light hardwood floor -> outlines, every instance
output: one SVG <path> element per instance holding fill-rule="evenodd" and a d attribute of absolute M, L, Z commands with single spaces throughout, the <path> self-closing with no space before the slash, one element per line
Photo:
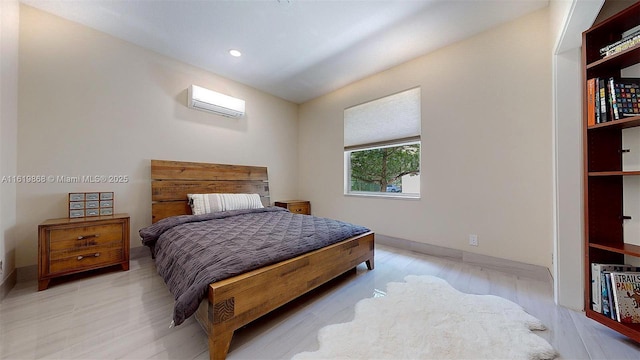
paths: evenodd
<path fill-rule="evenodd" d="M 207 338 L 193 317 L 176 328 L 169 329 L 173 300 L 150 258 L 132 259 L 130 272 L 117 271 L 52 286 L 48 290 L 36 292 L 36 282 L 19 283 L 0 304 L 0 359 L 208 359 Z M 640 359 L 640 345 L 586 318 L 583 313 L 572 311 L 553 305 L 551 283 L 454 261 L 383 246 L 376 246 L 376 269 L 368 272 L 364 265 L 303 297 L 237 331 L 231 346 L 228 359 L 287 359 L 299 352 L 317 349 L 316 331 L 328 324 L 349 321 L 354 317 L 354 304 L 361 299 L 378 295 L 385 291 L 387 282 L 400 281 L 408 274 L 441 276 L 461 292 L 498 295 L 520 304 L 526 311 L 542 320 L 549 329 L 539 333 L 557 349 L 561 359 Z"/>

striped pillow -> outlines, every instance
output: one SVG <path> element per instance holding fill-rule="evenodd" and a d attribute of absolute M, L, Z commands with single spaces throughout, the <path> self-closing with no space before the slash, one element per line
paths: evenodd
<path fill-rule="evenodd" d="M 189 203 L 192 209 L 192 213 L 195 215 L 199 215 L 213 212 L 224 211 L 248 209 L 263 208 L 263 206 L 259 194 L 219 194 L 188 194 Z"/>

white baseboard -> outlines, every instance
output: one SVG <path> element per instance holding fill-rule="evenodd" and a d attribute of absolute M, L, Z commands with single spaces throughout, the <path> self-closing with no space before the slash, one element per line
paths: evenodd
<path fill-rule="evenodd" d="M 17 269 L 17 281 L 21 283 L 24 282 L 29 281 L 33 281 L 37 280 L 38 270 L 37 265 L 28 265 L 30 266 L 26 266 L 18 268 Z"/>
<path fill-rule="evenodd" d="M 462 262 L 486 268 L 510 273 L 519 276 L 544 281 L 553 282 L 550 271 L 546 267 L 519 262 L 491 256 L 473 253 L 461 250 L 453 249 L 435 245 L 397 238 L 380 234 L 376 234 L 376 243 L 406 250 Z"/>
<path fill-rule="evenodd" d="M 4 281 L 0 286 L 0 301 L 2 301 L 13 287 L 16 285 L 17 281 L 17 272 L 15 268 Z"/>

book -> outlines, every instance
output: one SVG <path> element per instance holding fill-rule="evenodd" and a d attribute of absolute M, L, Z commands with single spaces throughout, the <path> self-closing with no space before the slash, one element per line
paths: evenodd
<path fill-rule="evenodd" d="M 612 286 L 612 291 L 614 298 L 614 307 L 616 314 L 616 320 L 625 323 L 640 323 L 640 272 L 611 272 Z"/>
<path fill-rule="evenodd" d="M 596 124 L 598 124 L 602 122 L 599 109 L 600 109 L 600 99 L 599 82 L 599 78 L 595 78 L 594 80 L 595 84 L 595 106 L 594 113 L 595 111 Z"/>
<path fill-rule="evenodd" d="M 610 96 L 612 104 L 614 117 L 616 120 L 634 116 L 640 116 L 640 78 L 610 78 L 609 83 Z"/>
<path fill-rule="evenodd" d="M 608 117 L 609 101 L 608 96 L 608 91 L 606 91 L 607 86 L 606 84 L 606 80 L 602 78 L 598 78 L 599 85 L 600 107 L 599 111 L 600 115 L 601 123 L 608 122 L 606 121 L 612 120 Z"/>
<path fill-rule="evenodd" d="M 611 117 L 612 120 L 618 120 L 619 116 L 616 99 L 615 98 L 615 82 L 614 78 L 610 78 L 608 82 L 607 83 L 607 90 L 609 94 Z"/>
<path fill-rule="evenodd" d="M 591 274 L 592 296 L 591 305 L 592 303 L 592 310 L 602 313 L 603 283 L 601 276 L 604 271 L 613 272 L 640 272 L 640 267 L 620 264 L 613 264 L 591 263 Z"/>
<path fill-rule="evenodd" d="M 609 300 L 609 286 L 607 286 L 607 280 L 606 275 L 611 273 L 603 272 L 601 274 L 601 296 L 602 310 L 601 312 L 604 316 L 611 317 L 611 304 Z"/>
<path fill-rule="evenodd" d="M 638 34 L 640 34 L 640 25 L 638 25 L 634 27 L 623 32 L 621 36 L 623 39 L 634 36 Z"/>
<path fill-rule="evenodd" d="M 587 81 L 587 120 L 588 126 L 592 126 L 596 124 L 595 113 L 595 78 L 592 78 Z"/>
<path fill-rule="evenodd" d="M 612 280 L 611 273 L 609 272 L 604 272 L 605 279 L 605 283 L 607 294 L 608 300 L 608 304 L 607 304 L 609 312 L 608 315 L 611 319 L 616 320 L 617 320 L 617 315 L 615 310 L 613 294 Z"/>
<path fill-rule="evenodd" d="M 636 27 L 624 33 L 622 39 L 606 46 L 600 49 L 600 55 L 604 57 L 610 56 L 630 48 L 640 43 L 640 28 Z"/>

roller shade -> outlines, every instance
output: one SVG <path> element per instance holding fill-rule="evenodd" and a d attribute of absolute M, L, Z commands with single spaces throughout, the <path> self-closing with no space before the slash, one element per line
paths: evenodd
<path fill-rule="evenodd" d="M 344 114 L 344 146 L 346 151 L 364 147 L 377 146 L 404 141 L 416 141 L 420 139 L 421 129 L 420 94 L 420 88 L 418 87 L 345 109 Z"/>

